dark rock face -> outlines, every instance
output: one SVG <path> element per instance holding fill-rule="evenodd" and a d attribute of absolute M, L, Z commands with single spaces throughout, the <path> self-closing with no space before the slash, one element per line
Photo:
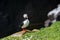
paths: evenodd
<path fill-rule="evenodd" d="M 3 37 L 11 34 L 20 30 L 22 29 L 19 27 L 19 25 L 22 21 L 23 20 L 22 15 L 25 13 L 27 13 L 29 17 L 30 23 L 31 23 L 30 26 L 34 26 L 32 25 L 36 26 L 40 26 L 38 27 L 34 27 L 29 29 L 37 28 L 41 28 L 39 27 L 44 25 L 44 22 L 47 18 L 47 13 L 51 10 L 56 7 L 56 6 L 59 2 L 59 0 L 0 0 L 0 37 Z"/>

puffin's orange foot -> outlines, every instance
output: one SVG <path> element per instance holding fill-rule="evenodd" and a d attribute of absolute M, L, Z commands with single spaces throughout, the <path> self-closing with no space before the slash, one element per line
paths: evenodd
<path fill-rule="evenodd" d="M 22 34 L 25 34 L 27 30 L 25 29 L 23 29 L 22 32 Z"/>

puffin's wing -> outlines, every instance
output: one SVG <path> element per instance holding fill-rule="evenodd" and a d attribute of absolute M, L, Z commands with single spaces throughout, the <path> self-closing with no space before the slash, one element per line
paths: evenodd
<path fill-rule="evenodd" d="M 19 25 L 22 26 L 23 26 L 23 22 Z"/>

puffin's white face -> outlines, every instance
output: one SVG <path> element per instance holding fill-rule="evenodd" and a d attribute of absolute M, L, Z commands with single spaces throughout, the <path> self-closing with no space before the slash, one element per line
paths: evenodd
<path fill-rule="evenodd" d="M 26 14 L 23 15 L 24 18 L 28 18 L 28 15 Z"/>

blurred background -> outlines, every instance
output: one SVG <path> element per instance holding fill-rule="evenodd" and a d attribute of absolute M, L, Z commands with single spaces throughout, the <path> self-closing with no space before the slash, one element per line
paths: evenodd
<path fill-rule="evenodd" d="M 57 3 L 58 5 L 60 2 L 60 0 L 0 0 L 0 38 L 3 37 L 4 37 L 11 34 L 21 30 L 21 27 L 20 29 L 19 25 L 23 20 L 22 14 L 23 15 L 25 13 L 27 13 L 29 17 L 30 23 L 30 28 L 28 29 L 38 28 L 39 30 L 39 28 L 44 26 L 44 22 L 47 18 L 47 13 L 51 10 L 57 7 Z"/>

